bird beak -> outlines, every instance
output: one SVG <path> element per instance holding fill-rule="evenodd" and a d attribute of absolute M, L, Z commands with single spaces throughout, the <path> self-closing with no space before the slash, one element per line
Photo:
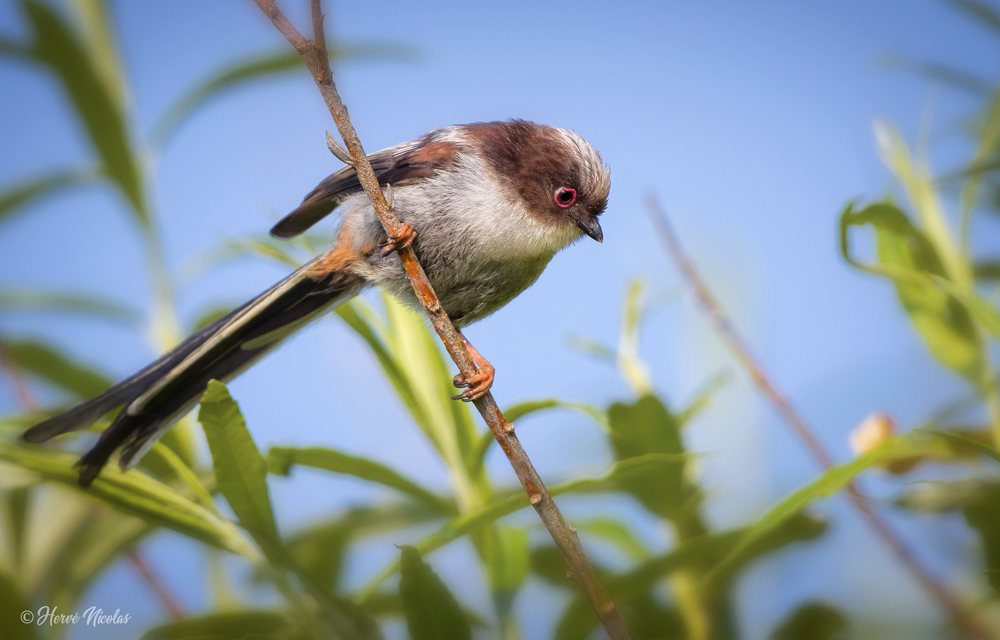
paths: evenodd
<path fill-rule="evenodd" d="M 600 243 L 603 243 L 603 232 L 596 217 L 589 214 L 585 213 L 578 216 L 573 216 L 573 218 L 579 228 L 588 236 Z"/>

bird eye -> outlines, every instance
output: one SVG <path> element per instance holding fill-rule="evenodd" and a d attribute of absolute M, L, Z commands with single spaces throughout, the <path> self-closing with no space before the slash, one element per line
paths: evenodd
<path fill-rule="evenodd" d="M 577 198 L 577 193 L 575 189 L 566 187 L 561 187 L 555 191 L 554 198 L 557 205 L 562 208 L 567 208 L 573 205 Z"/>

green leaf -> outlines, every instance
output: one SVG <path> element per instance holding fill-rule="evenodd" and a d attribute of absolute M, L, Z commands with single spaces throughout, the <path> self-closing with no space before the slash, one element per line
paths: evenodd
<path fill-rule="evenodd" d="M 113 31 L 111 25 L 105 0 L 71 0 L 83 37 L 83 43 L 94 66 L 95 71 L 112 100 L 119 110 L 124 110 L 126 104 L 125 79 L 120 64 Z"/>
<path fill-rule="evenodd" d="M 938 513 L 956 510 L 972 504 L 978 503 L 991 494 L 990 485 L 981 480 L 972 478 L 953 482 L 939 481 L 924 481 L 917 483 L 911 488 L 893 501 L 897 506 L 913 511 L 933 513 Z"/>
<path fill-rule="evenodd" d="M 26 311 L 50 311 L 72 313 L 104 319 L 129 325 L 136 325 L 143 315 L 135 308 L 94 296 L 69 293 L 62 293 L 27 291 L 9 291 L 0 291 L 0 309 Z"/>
<path fill-rule="evenodd" d="M 273 447 L 268 451 L 267 460 L 268 466 L 273 474 L 288 475 L 293 465 L 307 466 L 356 477 L 395 489 L 426 504 L 445 515 L 456 515 L 457 509 L 453 502 L 438 495 L 382 464 L 366 458 L 346 454 L 329 448 L 317 447 L 309 448 Z"/>
<path fill-rule="evenodd" d="M 769 636 L 770 640 L 830 640 L 836 637 L 847 637 L 840 634 L 848 627 L 847 619 L 835 608 L 822 602 L 807 602 L 799 607 Z"/>
<path fill-rule="evenodd" d="M 37 625 L 23 622 L 21 616 L 23 611 L 30 611 L 29 603 L 25 595 L 21 590 L 16 579 L 5 571 L 0 571 L 0 619 L 5 621 L 4 625 L 5 631 L 4 636 L 5 640 L 34 640 L 38 638 Z"/>
<path fill-rule="evenodd" d="M 661 516 L 673 519 L 678 517 L 682 509 L 697 508 L 696 490 L 685 479 L 686 465 L 685 452 L 676 419 L 655 396 L 646 395 L 633 404 L 614 403 L 609 409 L 608 414 L 615 457 L 620 461 L 652 453 L 666 454 L 679 457 L 663 463 L 662 467 L 642 476 L 624 478 L 619 484 L 620 488 L 636 497 L 647 509 Z"/>
<path fill-rule="evenodd" d="M 32 50 L 33 57 L 51 69 L 66 92 L 102 161 L 107 174 L 120 188 L 140 223 L 148 229 L 150 222 L 138 160 L 133 153 L 124 116 L 118 98 L 109 89 L 89 52 L 80 41 L 76 34 L 59 14 L 45 4 L 36 0 L 23 0 L 22 4 L 34 35 Z"/>
<path fill-rule="evenodd" d="M 963 513 L 969 526 L 979 533 L 987 578 L 991 586 L 996 589 L 998 584 L 997 572 L 1000 572 L 1000 484 L 993 484 L 985 487 L 983 494 L 978 499 L 964 506 Z"/>
<path fill-rule="evenodd" d="M 996 338 L 1000 340 L 1000 313 L 995 308 L 980 297 L 975 291 L 957 284 L 939 276 L 932 276 L 936 284 L 964 306 L 972 316 L 988 331 Z"/>
<path fill-rule="evenodd" d="M 440 579 L 422 559 L 417 549 L 411 546 L 402 546 L 401 551 L 401 572 L 399 589 L 411 640 L 456 640 L 471 639 L 471 628 L 461 608 L 454 597 Z"/>
<path fill-rule="evenodd" d="M 48 346 L 39 342 L 27 341 L 8 342 L 0 340 L 0 355 L 12 362 L 21 370 L 36 376 L 81 398 L 89 398 L 107 389 L 111 383 L 107 378 L 82 365 L 77 364 Z"/>
<path fill-rule="evenodd" d="M 266 484 L 267 465 L 253 441 L 237 404 L 229 394 L 223 383 L 214 380 L 209 382 L 202 400 L 198 418 L 203 427 L 211 454 L 218 486 L 242 525 L 257 536 L 262 535 L 271 542 L 279 540 Z"/>
<path fill-rule="evenodd" d="M 994 260 L 989 261 L 982 261 L 975 263 L 974 270 L 975 278 L 979 280 L 1000 281 L 1000 261 Z"/>
<path fill-rule="evenodd" d="M 240 86 L 265 78 L 289 72 L 303 72 L 302 60 L 296 52 L 284 51 L 261 55 L 215 72 L 190 90 L 169 108 L 155 125 L 150 135 L 151 145 L 155 148 L 162 148 L 190 116 L 212 100 Z M 408 50 L 395 45 L 370 45 L 344 48 L 332 48 L 327 52 L 332 60 L 357 59 L 399 59 L 410 54 Z"/>
<path fill-rule="evenodd" d="M 182 620 L 169 624 L 151 629 L 142 636 L 142 640 L 182 640 L 208 636 L 221 639 L 240 640 L 248 634 L 268 634 L 284 638 L 304 638 L 308 637 L 301 629 L 297 629 L 294 618 L 286 614 L 277 612 L 248 610 L 210 614 L 205 616 Z"/>
<path fill-rule="evenodd" d="M 496 526 L 491 529 L 486 561 L 489 570 L 490 584 L 495 600 L 499 599 L 503 608 L 508 608 L 512 605 L 514 596 L 529 574 L 529 555 L 528 534 L 527 529 Z"/>
<path fill-rule="evenodd" d="M 8 188 L 0 194 L 0 223 L 10 218 L 14 215 L 36 201 L 69 188 L 96 182 L 99 178 L 98 173 L 92 170 L 86 170 L 75 169 L 53 171 L 21 182 Z"/>
<path fill-rule="evenodd" d="M 705 409 L 714 397 L 730 380 L 730 375 L 724 371 L 716 374 L 703 384 L 696 394 L 694 398 L 687 407 L 677 414 L 676 419 L 679 426 L 684 427 L 699 414 L 704 409 Z"/>
<path fill-rule="evenodd" d="M 946 439 L 957 445 L 956 453 L 962 453 L 962 449 L 968 449 L 976 453 L 984 455 L 1000 462 L 1000 454 L 997 450 L 986 445 L 969 437 L 969 436 L 976 432 L 967 432 L 964 434 L 953 431 L 935 430 L 928 430 L 935 435 Z M 984 433 L 989 437 L 988 431 Z"/>
<path fill-rule="evenodd" d="M 948 0 L 951 5 L 960 10 L 966 13 L 984 26 L 996 32 L 1000 33 L 1000 14 L 990 4 L 977 0 Z"/>
<path fill-rule="evenodd" d="M 76 456 L 29 445 L 22 445 L 0 440 L 0 460 L 11 462 L 38 474 L 41 479 L 57 483 L 74 490 L 80 495 L 123 513 L 136 516 L 153 525 L 165 527 L 187 536 L 236 553 L 254 556 L 246 540 L 232 524 L 220 519 L 203 507 L 182 496 L 169 487 L 135 470 L 123 474 L 114 464 L 107 466 L 87 490 L 80 489 L 75 468 Z"/>
<path fill-rule="evenodd" d="M 953 296 L 960 288 L 947 292 L 941 290 L 947 280 L 940 277 L 932 279 L 929 274 L 940 275 L 944 273 L 943 265 L 930 241 L 912 225 L 904 213 L 892 204 L 877 203 L 855 213 L 849 204 L 841 216 L 841 250 L 846 260 L 857 268 L 893 279 L 901 303 L 932 354 L 949 368 L 972 381 L 978 381 L 982 370 L 981 350 L 972 319 L 965 305 Z M 849 245 L 849 227 L 871 224 L 876 228 L 879 263 L 875 265 L 864 264 L 852 258 Z"/>
<path fill-rule="evenodd" d="M 646 546 L 625 523 L 617 519 L 607 518 L 597 518 L 573 524 L 579 531 L 603 539 L 613 544 L 633 559 L 638 560 L 643 560 L 649 557 L 649 551 Z"/>
<path fill-rule="evenodd" d="M 422 554 L 429 553 L 470 532 L 530 505 L 526 494 L 519 490 L 517 492 L 462 514 L 451 520 L 436 532 L 422 539 L 416 546 Z M 617 462 L 605 476 L 594 478 L 582 478 L 552 485 L 548 487 L 549 494 L 554 497 L 566 493 L 596 491 L 613 487 L 622 480 L 643 476 L 663 467 L 666 462 L 676 461 L 679 456 L 653 453 Z M 360 597 L 363 602 L 379 584 L 398 570 L 398 564 L 392 564 L 375 577 L 362 591 Z"/>
<path fill-rule="evenodd" d="M 906 436 L 897 436 L 884 441 L 873 449 L 852 461 L 832 467 L 810 483 L 779 502 L 758 520 L 747 528 L 736 545 L 702 580 L 704 586 L 710 586 L 721 577 L 729 574 L 734 565 L 738 564 L 744 553 L 751 549 L 767 534 L 804 509 L 814 501 L 831 495 L 844 488 L 857 475 L 870 467 L 901 458 L 936 454 L 940 452 L 942 444 L 940 439 L 919 434 L 911 434 Z"/>

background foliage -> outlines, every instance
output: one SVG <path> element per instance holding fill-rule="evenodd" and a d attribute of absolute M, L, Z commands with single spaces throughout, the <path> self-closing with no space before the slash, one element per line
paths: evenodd
<path fill-rule="evenodd" d="M 131 623 L 123 637 L 163 638 L 342 638 L 588 637 L 597 621 L 577 596 L 559 554 L 532 518 L 518 517 L 528 500 L 501 467 L 491 469 L 492 438 L 464 404 L 449 401 L 451 370 L 421 317 L 378 294 L 343 305 L 335 313 L 379 366 L 392 401 L 400 404 L 447 475 L 447 486 L 428 485 L 404 460 L 378 460 L 341 450 L 334 435 L 315 447 L 256 443 L 236 401 L 223 384 L 211 384 L 197 413 L 174 428 L 131 473 L 108 468 L 87 492 L 78 489 L 72 463 L 106 422 L 50 447 L 25 446 L 15 438 L 26 426 L 111 384 L 111 378 L 80 360 L 66 344 L 0 333 L 0 363 L 20 409 L 0 422 L 0 447 L 3 529 L 0 559 L 0 629 L 10 638 L 105 637 L 101 629 L 20 624 L 19 614 L 43 606 L 80 610 L 95 582 L 124 562 L 143 574 L 166 608 L 162 616 Z M 953 556 L 945 568 L 933 567 L 992 637 L 1000 637 L 1000 479 L 1000 418 L 995 345 L 1000 332 L 996 295 L 1000 258 L 980 219 L 1000 213 L 1000 88 L 939 63 L 909 63 L 946 88 L 975 94 L 977 106 L 961 124 L 974 153 L 960 169 L 942 177 L 931 174 L 924 140 L 914 153 L 890 122 L 875 125 L 877 149 L 897 184 L 883 200 L 850 202 L 840 214 L 839 243 L 845 263 L 885 281 L 924 350 L 963 385 L 955 399 L 897 435 L 887 435 L 846 462 L 809 480 L 738 526 L 718 526 L 709 511 L 717 487 L 707 487 L 688 427 L 729 383 L 726 374 L 696 381 L 701 389 L 685 402 L 673 401 L 653 377 L 639 338 L 661 301 L 645 292 L 671 283 L 634 280 L 624 293 L 617 348 L 576 337 L 575 348 L 617 367 L 628 394 L 611 404 L 544 398 L 522 400 L 505 411 L 519 427 L 565 411 L 579 417 L 578 428 L 600 432 L 608 462 L 603 468 L 546 477 L 553 495 L 590 501 L 571 517 L 630 623 L 641 638 L 752 638 L 737 600 L 741 583 L 756 564 L 790 553 L 801 572 L 823 571 L 823 539 L 835 524 L 823 499 L 838 493 L 855 477 L 878 467 L 895 498 L 882 508 L 919 513 L 962 530 L 954 536 L 920 535 L 932 529 L 913 527 L 908 544 L 948 548 Z M 156 157 L 203 106 L 232 90 L 300 69 L 288 51 L 248 56 L 234 65 L 208 73 L 169 105 L 153 124 L 136 114 L 115 30 L 100 0 L 74 0 L 65 5 L 20 1 L 21 35 L 0 38 L 0 56 L 55 85 L 91 150 L 89 163 L 50 170 L 0 192 L 0 226 L 33 214 L 41 200 L 63 194 L 69 204 L 81 188 L 108 190 L 115 210 L 129 219 L 153 296 L 146 310 L 80 291 L 11 288 L 0 292 L 0 309 L 6 314 L 71 315 L 147 333 L 159 351 L 226 310 L 230 300 L 214 300 L 190 314 L 177 311 L 182 282 L 210 276 L 234 260 L 263 260 L 296 267 L 325 245 L 323 236 L 283 244 L 261 236 L 227 240 L 195 262 L 182 280 L 165 258 L 163 225 L 156 212 Z M 771 638 L 912 637 L 904 619 L 864 619 L 834 603 L 805 598 L 773 618 L 764 634 Z M 312 514 L 307 522 L 284 522 L 272 497 L 275 476 L 289 476 L 293 488 L 303 472 L 318 474 L 331 488 L 344 476 L 385 488 L 384 499 Z M 183 610 L 145 563 L 149 541 L 166 529 L 203 549 L 210 599 L 195 610 Z M 464 543 L 472 550 L 460 584 L 436 574 L 434 551 Z M 552 629 L 540 630 L 518 613 L 526 592 L 543 594 L 558 607 Z M 332 55 L 347 64 L 375 57 L 407 58 L 406 49 L 379 45 L 338 49 Z M 965 1 L 952 4 L 1000 36 L 1000 13 L 986 4 Z M 941 619 L 927 637 L 961 635 L 956 620 Z M 395 543 L 392 561 L 379 566 L 369 549 Z M 483 585 L 486 601 L 467 597 L 470 581 Z"/>

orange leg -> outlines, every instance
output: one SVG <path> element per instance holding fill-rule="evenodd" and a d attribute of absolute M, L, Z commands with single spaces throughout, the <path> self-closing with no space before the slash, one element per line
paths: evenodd
<path fill-rule="evenodd" d="M 477 372 L 467 380 L 461 373 L 454 377 L 454 386 L 466 389 L 460 394 L 451 398 L 468 402 L 479 398 L 489 391 L 494 381 L 495 375 L 495 369 L 460 332 L 461 337 L 477 367 Z"/>
<path fill-rule="evenodd" d="M 380 255 L 385 258 L 393 252 L 405 247 L 409 247 L 415 239 L 417 234 L 414 228 L 408 222 L 402 222 L 398 235 L 389 236 L 389 241 L 380 245 L 381 249 Z"/>

